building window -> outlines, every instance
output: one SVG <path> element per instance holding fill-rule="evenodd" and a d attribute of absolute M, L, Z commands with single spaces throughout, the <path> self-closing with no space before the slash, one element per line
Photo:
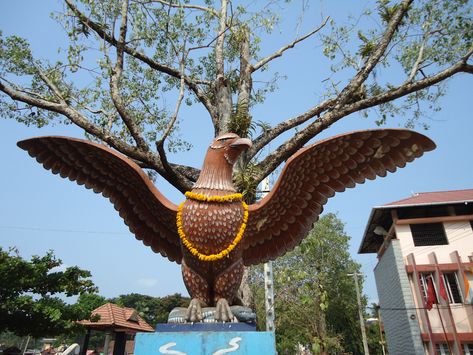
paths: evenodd
<path fill-rule="evenodd" d="M 448 273 L 443 273 L 443 280 L 446 291 L 448 298 L 449 303 L 462 303 L 462 299 L 459 287 L 458 279 L 456 273 L 452 272 Z"/>
<path fill-rule="evenodd" d="M 463 344 L 463 354 L 466 355 L 473 355 L 473 343 L 467 343 Z"/>
<path fill-rule="evenodd" d="M 473 343 L 467 343 L 463 344 L 463 354 L 466 355 L 473 355 Z"/>
<path fill-rule="evenodd" d="M 449 347 L 447 343 L 436 343 L 435 345 L 436 349 L 436 353 L 440 355 L 451 355 L 451 353 Z"/>
<path fill-rule="evenodd" d="M 428 291 L 429 279 L 433 280 L 432 281 L 432 284 L 434 288 L 435 300 L 433 303 L 437 304 L 438 302 L 437 294 L 434 280 L 433 273 L 421 273 L 420 272 L 419 277 L 421 292 L 423 297 L 424 303 L 427 302 L 428 298 Z"/>
<path fill-rule="evenodd" d="M 414 224 L 410 225 L 411 232 L 413 237 L 415 247 L 416 246 L 444 245 L 448 244 L 448 242 L 444 228 L 442 223 L 428 223 L 424 224 Z"/>

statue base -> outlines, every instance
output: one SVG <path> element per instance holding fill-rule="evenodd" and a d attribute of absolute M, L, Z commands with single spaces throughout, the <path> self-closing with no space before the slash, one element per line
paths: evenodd
<path fill-rule="evenodd" d="M 136 334 L 134 354 L 139 355 L 171 354 L 176 355 L 221 355 L 229 353 L 251 355 L 276 355 L 274 332 L 257 332 L 255 321 L 256 317 L 254 312 L 249 308 L 240 306 L 232 306 L 231 310 L 235 317 L 235 322 L 220 323 L 214 320 L 213 316 L 215 311 L 214 307 L 203 308 L 203 322 L 193 323 L 185 323 L 187 308 L 176 308 L 170 313 L 167 324 L 156 324 L 156 333 L 140 333 Z"/>
<path fill-rule="evenodd" d="M 230 307 L 231 310 L 234 316 L 232 323 L 240 322 L 241 323 L 256 324 L 256 314 L 251 308 L 242 306 L 235 306 Z M 187 308 L 179 307 L 175 307 L 170 313 L 168 317 L 168 323 L 173 324 L 188 324 L 185 318 L 186 318 Z M 216 323 L 214 319 L 215 307 L 204 307 L 202 309 L 203 323 Z"/>
<path fill-rule="evenodd" d="M 153 333 L 136 333 L 134 355 L 141 355 L 171 354 L 178 355 L 221 355 L 229 353 L 243 355 L 259 355 L 263 354 L 272 355 L 276 355 L 274 332 L 240 331 L 224 331 L 220 330 L 206 331 L 197 330 L 197 331 L 182 330 L 180 331 L 164 331 Z M 207 326 L 223 326 L 220 324 L 206 324 L 200 323 L 200 325 Z M 188 327 L 191 325 L 173 325 L 167 324 L 168 326 L 181 327 Z M 237 325 L 243 323 L 225 323 L 224 325 Z"/>
<path fill-rule="evenodd" d="M 245 332 L 250 331 L 256 332 L 256 324 L 240 323 L 231 322 L 225 323 L 219 323 L 215 322 L 211 323 L 201 323 L 194 323 L 174 324 L 170 323 L 164 324 L 157 324 L 155 328 L 156 332 Z"/>

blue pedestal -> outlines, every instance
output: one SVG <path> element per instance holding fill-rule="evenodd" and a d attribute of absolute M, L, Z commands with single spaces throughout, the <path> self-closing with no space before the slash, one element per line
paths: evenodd
<path fill-rule="evenodd" d="M 188 332 L 203 331 L 207 332 L 211 331 L 215 332 L 238 331 L 256 331 L 256 324 L 238 323 L 196 323 L 192 324 L 188 323 L 184 324 L 160 323 L 156 325 L 156 332 Z"/>
<path fill-rule="evenodd" d="M 274 333 L 270 332 L 240 331 L 227 330 L 223 331 L 219 331 L 176 331 L 149 333 L 137 333 L 135 340 L 135 355 L 151 355 L 162 354 L 185 355 L 221 355 L 225 354 L 266 355 L 276 355 Z"/>

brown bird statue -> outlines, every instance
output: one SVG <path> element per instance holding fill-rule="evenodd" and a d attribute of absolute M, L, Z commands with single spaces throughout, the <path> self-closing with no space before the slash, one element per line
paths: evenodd
<path fill-rule="evenodd" d="M 244 266 L 259 264 L 283 255 L 297 246 L 308 233 L 322 211 L 327 199 L 348 188 L 394 171 L 435 148 L 435 144 L 428 138 L 418 133 L 402 129 L 380 129 L 343 134 L 326 139 L 299 150 L 288 160 L 271 192 L 257 203 L 247 206 L 231 181 L 233 166 L 242 152 L 251 146 L 250 140 L 229 132 L 215 138 L 208 149 L 200 175 L 192 190 L 186 193 L 186 200 L 178 207 L 160 193 L 142 169 L 128 158 L 105 146 L 80 139 L 53 136 L 33 138 L 18 142 L 18 146 L 26 151 L 47 169 L 109 198 L 135 236 L 154 251 L 181 265 L 184 282 L 192 298 L 186 317 L 191 322 L 202 320 L 201 306 L 216 306 L 215 318 L 218 322 L 232 320 L 231 306 L 241 282 Z"/>

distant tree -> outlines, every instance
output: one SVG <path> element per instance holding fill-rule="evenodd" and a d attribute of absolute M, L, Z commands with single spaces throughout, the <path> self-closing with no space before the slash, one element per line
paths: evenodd
<path fill-rule="evenodd" d="M 366 329 L 368 341 L 369 350 L 371 354 L 383 354 L 382 346 L 382 342 L 385 342 L 384 332 L 381 336 L 382 328 L 382 324 L 379 323 L 379 316 L 378 312 L 380 307 L 377 303 L 372 303 L 371 307 L 367 307 L 369 311 L 369 313 L 366 318 L 370 318 L 377 319 L 377 321 L 371 322 L 366 325 Z M 384 343 L 384 344 L 386 348 L 386 344 Z"/>
<path fill-rule="evenodd" d="M 279 354 L 292 354 L 299 343 L 309 348 L 315 353 L 337 354 L 342 352 L 361 353 L 362 346 L 358 320 L 355 287 L 352 278 L 346 274 L 360 270 L 360 266 L 351 257 L 348 251 L 350 238 L 344 231 L 344 224 L 333 214 L 327 214 L 317 222 L 307 238 L 292 252 L 274 262 L 276 331 L 277 349 Z M 259 321 L 264 320 L 263 288 L 259 285 L 256 289 Z M 263 279 L 262 271 L 253 269 L 251 275 L 254 282 Z"/>
<path fill-rule="evenodd" d="M 176 307 L 187 307 L 189 302 L 189 297 L 184 297 L 177 293 L 175 294 L 162 297 L 155 297 L 133 293 L 132 294 L 122 295 L 112 299 L 109 301 L 119 305 L 136 309 L 143 318 L 153 327 L 158 323 L 166 323 L 169 315 L 170 311 Z"/>
<path fill-rule="evenodd" d="M 98 291 L 90 279 L 90 272 L 76 267 L 69 267 L 62 271 L 58 269 L 63 263 L 50 252 L 44 256 L 33 256 L 30 261 L 25 260 L 19 255 L 17 250 L 13 249 L 6 251 L 0 248 L 0 332 L 9 330 L 17 335 L 29 335 L 36 337 L 61 334 L 70 332 L 77 326 L 75 322 L 82 319 L 87 319 L 90 315 L 90 309 L 82 309 L 74 305 L 66 304 L 64 300 L 54 295 L 61 295 L 67 297 L 90 294 Z"/>
<path fill-rule="evenodd" d="M 20 348 L 22 347 L 24 339 L 24 337 L 19 336 L 9 331 L 3 331 L 1 332 L 0 333 L 0 349 L 8 348 L 14 346 Z"/>
<path fill-rule="evenodd" d="M 78 298 L 77 302 L 72 305 L 75 308 L 79 311 L 81 310 L 85 312 L 89 313 L 99 307 L 108 302 L 108 300 L 104 297 L 98 294 L 92 293 L 88 293 L 84 294 L 81 294 Z"/>
<path fill-rule="evenodd" d="M 77 302 L 71 305 L 71 306 L 77 313 L 82 315 L 83 319 L 87 319 L 91 312 L 105 303 L 110 302 L 106 298 L 97 294 L 86 293 L 79 296 Z M 81 344 L 86 330 L 80 326 L 73 329 L 73 331 L 55 336 L 56 340 L 54 344 L 56 346 L 67 344 L 77 343 Z M 103 346 L 105 337 L 105 333 L 100 331 L 92 331 L 89 340 L 89 348 L 95 348 Z M 98 320 L 98 316 L 91 316 L 90 320 Z"/>

